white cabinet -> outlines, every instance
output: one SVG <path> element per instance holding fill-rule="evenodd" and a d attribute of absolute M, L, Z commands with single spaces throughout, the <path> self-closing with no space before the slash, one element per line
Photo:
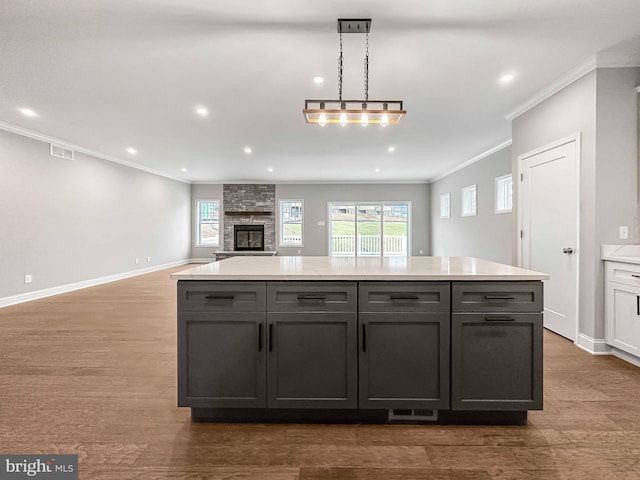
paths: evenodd
<path fill-rule="evenodd" d="M 640 357 L 640 265 L 614 262 L 606 262 L 607 266 L 606 273 L 606 290 L 605 303 L 606 307 L 605 318 L 605 335 L 607 344 L 631 354 Z"/>

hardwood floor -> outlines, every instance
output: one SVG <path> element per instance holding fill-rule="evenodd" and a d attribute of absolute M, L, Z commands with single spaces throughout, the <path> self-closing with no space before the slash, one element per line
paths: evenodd
<path fill-rule="evenodd" d="M 266 480 L 413 479 L 640 479 L 640 369 L 614 357 L 589 355 L 562 338 L 545 331 L 545 410 L 530 412 L 528 427 L 474 426 L 229 424 L 191 423 L 189 409 L 176 407 L 176 291 L 168 273 L 186 268 L 180 267 L 57 296 L 0 309 L 0 454 L 78 453 L 81 479 L 262 479 Z"/>

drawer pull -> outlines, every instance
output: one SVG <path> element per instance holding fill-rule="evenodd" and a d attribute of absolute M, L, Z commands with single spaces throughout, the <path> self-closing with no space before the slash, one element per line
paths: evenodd
<path fill-rule="evenodd" d="M 235 295 L 216 295 L 212 294 L 206 296 L 205 299 L 210 300 L 233 300 L 235 297 Z"/>
<path fill-rule="evenodd" d="M 640 278 L 640 275 L 635 274 L 631 274 L 631 277 L 636 278 Z"/>
<path fill-rule="evenodd" d="M 393 301 L 415 301 L 419 300 L 419 297 L 417 296 L 390 296 L 390 299 Z"/>
<path fill-rule="evenodd" d="M 324 301 L 326 300 L 326 296 L 312 295 L 300 295 L 296 298 L 300 301 Z"/>
<path fill-rule="evenodd" d="M 516 320 L 514 317 L 485 317 L 485 321 L 490 322 L 512 322 Z"/>
<path fill-rule="evenodd" d="M 258 350 L 259 352 L 262 351 L 263 345 L 263 327 L 262 323 L 259 323 L 258 336 Z"/>
<path fill-rule="evenodd" d="M 363 324 L 362 327 L 362 351 L 365 352 L 366 352 L 366 324 Z"/>
<path fill-rule="evenodd" d="M 515 297 L 511 296 L 497 296 L 485 295 L 484 299 L 485 298 L 487 300 L 515 300 Z"/>
<path fill-rule="evenodd" d="M 640 296 L 637 295 L 637 315 L 639 315 L 640 317 Z"/>

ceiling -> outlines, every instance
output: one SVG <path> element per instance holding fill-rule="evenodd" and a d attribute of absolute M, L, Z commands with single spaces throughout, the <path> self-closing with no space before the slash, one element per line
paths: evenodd
<path fill-rule="evenodd" d="M 0 123 L 36 132 L 108 158 L 190 182 L 425 182 L 511 139 L 510 121 L 504 117 L 597 53 L 640 53 L 640 0 L 537 0 L 533 2 L 506 0 L 268 0 L 62 0 L 50 1 L 0 0 Z M 301 111 L 305 99 L 338 98 L 337 61 L 339 46 L 336 18 L 372 18 L 369 46 L 369 99 L 404 100 L 407 114 L 398 125 L 387 126 L 321 126 L 305 124 Z M 344 35 L 344 98 L 363 98 L 364 35 Z M 512 83 L 503 86 L 498 78 L 507 71 L 516 74 Z M 206 106 L 210 115 L 202 118 L 195 113 L 196 106 Z M 38 117 L 24 117 L 20 108 L 34 109 Z M 316 74 L 325 77 L 324 85 L 313 84 Z M 137 154 L 126 153 L 128 147 L 136 148 Z"/>

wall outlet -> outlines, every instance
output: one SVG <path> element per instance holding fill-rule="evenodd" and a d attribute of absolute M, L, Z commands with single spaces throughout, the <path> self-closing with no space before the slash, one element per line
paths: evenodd
<path fill-rule="evenodd" d="M 317 225 L 320 226 L 325 226 L 325 221 L 319 220 L 321 221 L 317 221 Z"/>
<path fill-rule="evenodd" d="M 421 250 L 423 249 L 419 250 L 419 254 L 422 255 L 423 255 L 423 250 Z"/>
<path fill-rule="evenodd" d="M 135 264 L 139 264 L 140 263 L 140 259 L 138 258 L 135 259 Z"/>
<path fill-rule="evenodd" d="M 301 249 L 298 249 L 298 255 L 301 255 Z"/>
<path fill-rule="evenodd" d="M 149 256 L 147 256 L 147 263 L 151 262 L 151 257 Z"/>
<path fill-rule="evenodd" d="M 25 284 L 28 284 L 32 282 L 32 276 L 31 274 L 27 274 L 24 276 L 24 280 Z"/>
<path fill-rule="evenodd" d="M 619 238 L 622 239 L 628 239 L 628 234 L 629 236 L 628 230 L 628 226 L 620 226 L 619 229 Z"/>

